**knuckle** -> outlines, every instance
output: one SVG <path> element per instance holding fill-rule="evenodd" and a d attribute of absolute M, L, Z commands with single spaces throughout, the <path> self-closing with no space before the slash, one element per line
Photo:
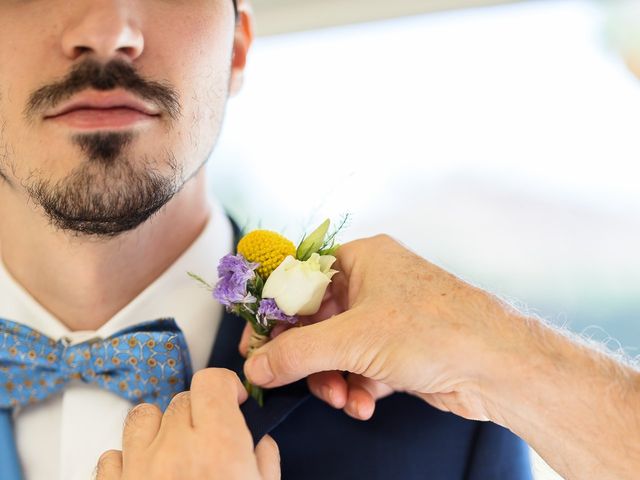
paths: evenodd
<path fill-rule="evenodd" d="M 230 370 L 226 369 L 219 369 L 220 378 L 222 382 L 229 385 L 237 383 L 238 379 L 238 377 L 236 373 Z"/>
<path fill-rule="evenodd" d="M 338 251 L 342 255 L 349 254 L 346 256 L 359 256 L 368 252 L 376 252 L 382 249 L 389 249 L 398 244 L 398 243 L 393 237 L 386 233 L 380 233 L 370 237 L 358 239 L 340 247 Z"/>
<path fill-rule="evenodd" d="M 201 387 L 207 384 L 210 374 L 210 369 L 204 369 L 196 371 L 192 378 L 191 383 L 191 389 L 193 390 Z"/>
<path fill-rule="evenodd" d="M 381 233 L 376 235 L 371 239 L 376 242 L 384 245 L 388 245 L 397 243 L 395 239 L 390 235 L 386 233 Z"/>
<path fill-rule="evenodd" d="M 238 382 L 238 378 L 236 374 L 230 370 L 219 368 L 209 368 L 198 371 L 194 375 L 192 381 L 192 390 L 207 389 L 227 389 L 233 386 Z"/>
<path fill-rule="evenodd" d="M 99 466 L 103 466 L 118 457 L 121 453 L 120 451 L 111 449 L 113 450 L 104 451 L 99 458 L 98 463 Z"/>
<path fill-rule="evenodd" d="M 130 410 L 125 420 L 125 426 L 129 426 L 137 423 L 141 420 L 151 417 L 157 416 L 161 416 L 161 413 L 158 407 L 154 405 L 146 403 L 143 403 L 136 406 Z"/>
<path fill-rule="evenodd" d="M 104 473 L 111 465 L 115 466 L 121 464 L 121 458 L 122 452 L 118 450 L 109 450 L 102 453 L 99 458 L 94 471 L 94 478 L 97 479 L 103 478 Z"/>
<path fill-rule="evenodd" d="M 217 374 L 216 383 L 215 387 L 221 390 L 235 393 L 235 386 L 239 383 L 239 379 L 236 373 L 230 370 L 226 369 L 217 369 L 216 374 Z"/>
<path fill-rule="evenodd" d="M 304 359 L 300 353 L 301 345 L 297 342 L 295 340 L 292 335 L 286 332 L 280 336 L 281 340 L 279 344 L 279 348 L 270 350 L 269 353 L 269 361 L 274 373 L 285 373 L 294 370 L 299 367 Z"/>
<path fill-rule="evenodd" d="M 182 411 L 187 408 L 190 408 L 190 392 L 186 391 L 177 394 L 173 397 L 166 410 L 164 415 L 171 415 Z"/>

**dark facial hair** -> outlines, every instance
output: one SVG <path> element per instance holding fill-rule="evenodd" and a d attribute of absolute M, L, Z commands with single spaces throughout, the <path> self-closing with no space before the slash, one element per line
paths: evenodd
<path fill-rule="evenodd" d="M 169 84 L 143 79 L 136 71 L 133 66 L 123 60 L 115 59 L 104 65 L 93 59 L 89 58 L 74 67 L 67 77 L 58 82 L 44 86 L 35 91 L 29 98 L 24 113 L 28 120 L 32 121 L 47 110 L 56 107 L 61 102 L 70 98 L 74 95 L 88 89 L 94 89 L 100 91 L 107 91 L 119 88 L 126 90 L 144 99 L 154 102 L 166 112 L 171 118 L 176 119 L 180 114 L 180 105 L 176 91 Z"/>
<path fill-rule="evenodd" d="M 125 149 L 134 139 L 134 135 L 129 132 L 100 132 L 91 134 L 77 134 L 72 137 L 72 141 L 80 148 L 90 161 L 103 164 L 107 166 L 116 162 L 122 156 Z"/>
<path fill-rule="evenodd" d="M 57 228 L 81 235 L 104 237 L 111 237 L 134 229 L 146 221 L 172 198 L 183 185 L 182 172 L 171 152 L 165 152 L 161 162 L 153 161 L 147 157 L 139 158 L 128 157 L 126 151 L 135 138 L 133 133 L 126 131 L 118 132 L 99 132 L 73 135 L 70 140 L 85 154 L 86 160 L 66 177 L 56 182 L 42 177 L 38 171 L 34 171 L 25 183 L 25 188 L 34 202 L 41 207 L 53 225 Z M 103 91 L 121 88 L 149 101 L 155 102 L 169 118 L 175 120 L 180 116 L 180 106 L 178 96 L 170 85 L 146 80 L 140 77 L 130 64 L 120 60 L 115 60 L 103 65 L 90 59 L 74 67 L 68 77 L 57 83 L 42 87 L 31 95 L 24 113 L 28 120 L 32 121 L 77 93 L 87 89 Z M 151 165 L 166 165 L 169 172 L 160 172 Z"/>
<path fill-rule="evenodd" d="M 32 199 L 41 206 L 54 226 L 60 229 L 87 236 L 111 237 L 134 229 L 147 220 L 174 197 L 180 187 L 177 181 L 182 176 L 175 162 L 171 162 L 171 175 L 161 174 L 148 165 L 137 166 L 127 161 L 119 161 L 114 164 L 95 163 L 83 165 L 75 170 L 67 178 L 55 183 L 41 179 L 27 184 L 27 189 Z"/>

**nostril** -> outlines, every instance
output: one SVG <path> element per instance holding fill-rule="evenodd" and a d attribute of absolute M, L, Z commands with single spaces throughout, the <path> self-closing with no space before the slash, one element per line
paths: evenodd
<path fill-rule="evenodd" d="M 117 12 L 106 12 L 99 8 L 74 25 L 70 25 L 63 34 L 61 46 L 64 54 L 69 58 L 73 60 L 83 56 L 94 55 L 104 59 L 111 58 L 115 55 L 127 57 L 130 61 L 140 56 L 144 47 L 144 40 L 142 32 L 128 24 L 125 18 L 115 17 Z M 113 19 L 109 14 L 114 13 Z M 108 2 L 95 2 L 102 4 Z"/>
<path fill-rule="evenodd" d="M 74 48 L 78 56 L 91 52 L 92 52 L 92 49 L 90 47 L 82 46 L 78 46 Z"/>
<path fill-rule="evenodd" d="M 135 58 L 137 55 L 137 49 L 134 47 L 127 46 L 125 47 L 119 47 L 118 52 L 122 53 L 128 57 L 131 58 Z"/>

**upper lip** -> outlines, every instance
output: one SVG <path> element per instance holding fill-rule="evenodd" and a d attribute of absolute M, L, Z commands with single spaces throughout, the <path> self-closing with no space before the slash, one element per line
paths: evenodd
<path fill-rule="evenodd" d="M 72 111 L 82 109 L 100 109 L 127 108 L 138 111 L 144 114 L 152 116 L 156 116 L 160 114 L 158 108 L 153 105 L 139 99 L 126 92 L 108 92 L 88 91 L 77 95 L 68 101 L 63 103 L 56 108 L 49 111 L 45 114 L 45 118 L 49 118 L 63 115 Z"/>

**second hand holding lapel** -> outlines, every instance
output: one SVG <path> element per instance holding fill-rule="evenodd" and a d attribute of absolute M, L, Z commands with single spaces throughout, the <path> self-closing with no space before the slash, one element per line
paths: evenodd
<path fill-rule="evenodd" d="M 241 407 L 255 444 L 259 442 L 262 437 L 272 431 L 296 409 L 311 397 L 304 379 L 290 385 L 271 390 L 265 391 L 264 407 L 260 407 L 256 401 L 250 397 Z M 244 321 L 227 312 L 226 311 L 220 325 L 208 365 L 209 367 L 224 368 L 234 371 L 243 379 L 243 365 L 245 360 L 238 351 L 239 342 L 245 325 Z"/>

